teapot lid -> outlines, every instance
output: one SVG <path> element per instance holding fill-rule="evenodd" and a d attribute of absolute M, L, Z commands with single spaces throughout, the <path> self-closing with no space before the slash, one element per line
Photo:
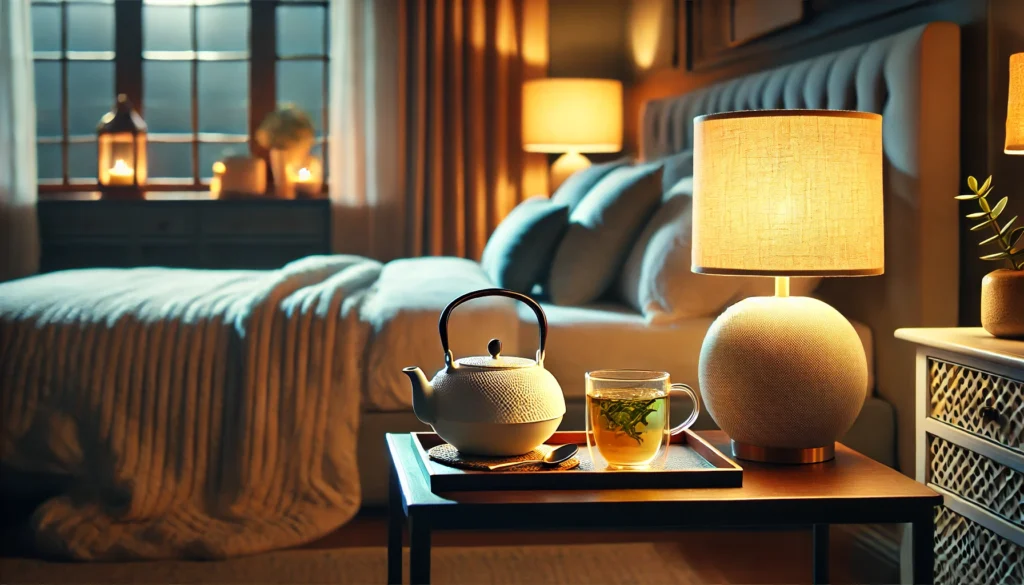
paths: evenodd
<path fill-rule="evenodd" d="M 459 366 L 481 368 L 508 369 L 529 367 L 536 366 L 537 362 L 531 359 L 527 358 L 512 356 L 504 356 L 500 355 L 502 346 L 500 340 L 496 339 L 492 339 L 488 344 L 488 350 L 489 356 L 476 356 L 459 358 L 456 362 Z"/>

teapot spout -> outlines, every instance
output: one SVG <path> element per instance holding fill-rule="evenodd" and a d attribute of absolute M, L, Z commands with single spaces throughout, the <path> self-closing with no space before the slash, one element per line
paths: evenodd
<path fill-rule="evenodd" d="M 428 381 L 422 370 L 418 367 L 407 367 L 402 370 L 409 378 L 412 385 L 413 409 L 418 419 L 427 424 L 432 424 L 435 420 L 434 412 L 433 391 L 430 381 Z"/>

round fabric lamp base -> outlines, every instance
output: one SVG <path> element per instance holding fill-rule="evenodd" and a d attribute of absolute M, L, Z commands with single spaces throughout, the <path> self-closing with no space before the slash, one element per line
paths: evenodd
<path fill-rule="evenodd" d="M 831 459 L 835 442 L 850 428 L 863 406 L 867 389 L 867 365 L 862 344 L 852 325 L 837 311 L 824 302 L 808 297 L 753 297 L 740 302 L 727 309 L 711 326 L 702 346 L 699 368 L 700 389 L 705 406 L 717 423 L 732 438 L 735 456 L 745 459 L 786 463 L 810 463 Z"/>

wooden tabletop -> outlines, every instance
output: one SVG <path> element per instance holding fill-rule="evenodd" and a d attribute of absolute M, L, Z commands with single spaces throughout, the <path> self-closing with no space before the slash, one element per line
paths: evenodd
<path fill-rule="evenodd" d="M 930 517 L 933 507 L 943 502 L 938 493 L 890 468 L 837 443 L 835 460 L 819 464 L 787 466 L 738 461 L 745 471 L 741 488 L 493 491 L 432 493 L 427 484 L 410 434 L 388 434 L 387 440 L 407 513 L 429 513 L 433 526 L 459 528 L 545 527 L 611 527 L 799 525 L 821 523 L 915 522 Z M 721 431 L 705 431 L 698 433 L 724 453 L 730 453 L 728 437 Z"/>
<path fill-rule="evenodd" d="M 1017 340 L 996 338 L 982 328 L 963 328 L 903 328 L 895 330 L 895 337 L 918 344 L 978 358 L 1013 368 L 1024 369 L 1024 340 Z"/>

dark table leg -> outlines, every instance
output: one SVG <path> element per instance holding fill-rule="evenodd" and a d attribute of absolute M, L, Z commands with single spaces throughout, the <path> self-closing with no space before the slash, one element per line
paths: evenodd
<path fill-rule="evenodd" d="M 402 554 L 404 518 L 401 492 L 396 471 L 392 463 L 390 471 L 389 492 L 388 557 L 387 582 L 392 585 L 401 585 L 403 580 L 402 569 Z"/>
<path fill-rule="evenodd" d="M 410 539 L 410 584 L 415 585 L 430 584 L 431 538 L 431 530 L 428 519 L 422 514 L 411 513 L 409 517 Z"/>
<path fill-rule="evenodd" d="M 829 530 L 830 526 L 827 524 L 816 524 L 812 526 L 812 554 L 813 558 L 812 575 L 812 583 L 817 584 L 826 584 L 830 582 L 829 571 Z"/>
<path fill-rule="evenodd" d="M 928 513 L 912 523 L 911 543 L 912 547 L 912 565 L 913 583 L 918 585 L 922 584 L 929 585 L 933 584 L 934 556 L 934 519 L 931 509 Z"/>

